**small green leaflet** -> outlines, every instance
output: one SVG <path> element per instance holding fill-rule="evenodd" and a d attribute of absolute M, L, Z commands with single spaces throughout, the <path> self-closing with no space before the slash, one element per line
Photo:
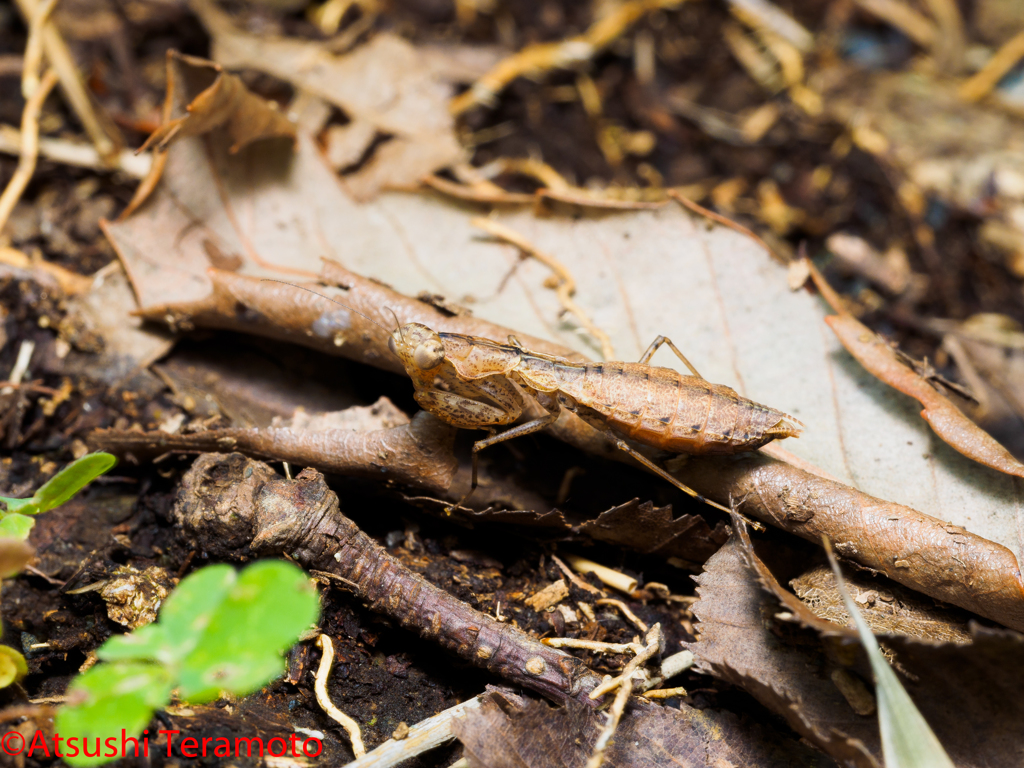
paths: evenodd
<path fill-rule="evenodd" d="M 72 462 L 37 490 L 32 497 L 25 499 L 0 497 L 0 505 L 4 506 L 0 514 L 0 537 L 10 537 L 25 540 L 35 523 L 28 515 L 37 515 L 64 504 L 95 478 L 110 470 L 116 463 L 116 458 L 109 453 L 97 452 L 82 457 Z"/>
<path fill-rule="evenodd" d="M 133 737 L 139 734 L 157 710 L 167 704 L 175 687 L 181 698 L 192 703 L 211 701 L 224 690 L 241 697 L 258 689 L 284 672 L 282 652 L 291 647 L 305 630 L 319 618 L 319 600 L 307 576 L 296 565 L 281 561 L 260 561 L 239 572 L 227 565 L 211 565 L 186 577 L 164 603 L 158 621 L 127 635 L 113 637 L 96 651 L 101 662 L 74 681 L 70 690 L 86 697 L 83 703 L 64 707 L 57 713 L 56 728 L 63 738 L 120 735 L 122 728 Z M 64 758 L 75 768 L 105 763 L 114 758 L 87 758 L 82 755 Z"/>

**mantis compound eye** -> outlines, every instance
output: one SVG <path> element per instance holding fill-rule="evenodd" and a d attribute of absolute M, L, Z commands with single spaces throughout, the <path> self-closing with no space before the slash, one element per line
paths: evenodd
<path fill-rule="evenodd" d="M 439 340 L 431 339 L 417 346 L 413 355 L 413 361 L 418 368 L 426 370 L 434 368 L 442 362 L 445 354 L 443 346 Z"/>

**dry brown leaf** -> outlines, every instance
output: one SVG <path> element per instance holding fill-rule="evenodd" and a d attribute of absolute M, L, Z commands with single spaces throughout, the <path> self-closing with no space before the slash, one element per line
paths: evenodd
<path fill-rule="evenodd" d="M 173 111 L 181 111 L 185 98 L 189 99 L 182 115 L 165 122 L 145 141 L 140 151 L 153 147 L 164 150 L 173 139 L 202 135 L 214 129 L 224 127 L 232 143 L 228 149 L 232 155 L 254 141 L 267 138 L 282 137 L 295 138 L 295 125 L 278 108 L 276 104 L 252 93 L 238 76 L 227 73 L 221 64 L 169 50 L 167 54 L 167 97 Z"/>
<path fill-rule="evenodd" d="M 861 573 L 851 572 L 845 574 L 846 583 L 865 620 L 876 634 L 900 634 L 937 641 L 962 644 L 972 642 L 963 616 L 954 617 L 949 610 L 930 601 L 925 601 L 916 593 L 884 580 L 877 579 Z M 851 619 L 845 608 L 831 569 L 825 565 L 818 565 L 789 582 L 796 594 L 818 617 L 843 626 L 851 625 Z"/>
<path fill-rule="evenodd" d="M 727 462 L 693 458 L 675 473 L 685 482 L 710 497 L 731 500 L 737 511 L 788 531 L 817 544 L 826 535 L 840 555 L 882 573 L 900 584 L 1024 631 L 1024 586 L 1016 558 L 1007 548 L 971 533 L 963 528 L 894 503 L 871 497 L 843 484 L 812 475 L 790 465 L 765 457 L 754 455 Z"/>
<path fill-rule="evenodd" d="M 866 327 L 846 311 L 841 299 L 828 284 L 818 270 L 811 265 L 811 276 L 819 290 L 839 314 L 826 317 L 825 321 L 835 333 L 843 345 L 864 368 L 882 381 L 919 401 L 924 408 L 921 414 L 938 436 L 965 456 L 994 469 L 1019 477 L 1024 477 L 1024 466 L 989 434 L 968 418 L 957 406 L 900 358 L 891 344 Z"/>
<path fill-rule="evenodd" d="M 691 609 L 699 620 L 700 640 L 689 645 L 697 660 L 697 668 L 739 685 L 789 721 L 794 728 L 842 762 L 875 768 L 882 763 L 875 716 L 858 715 L 849 701 L 850 687 L 871 690 L 869 671 L 851 631 L 818 618 L 782 588 L 741 537 L 735 537 L 710 559 L 698 580 L 700 600 Z M 1023 639 L 1016 633 L 974 627 L 972 645 L 923 643 L 903 637 L 881 637 L 884 646 L 894 655 L 903 683 L 959 768 L 990 768 L 1019 765 L 1019 724 L 1024 705 L 1014 692 L 1024 682 Z M 795 616 L 808 630 L 791 624 Z M 852 645 L 836 644 L 845 637 Z M 780 611 L 779 597 L 786 597 Z"/>
<path fill-rule="evenodd" d="M 192 0 L 191 5 L 213 38 L 212 58 L 230 68 L 249 68 L 271 74 L 344 110 L 352 121 L 372 124 L 378 133 L 390 136 L 361 168 L 345 177 L 346 188 L 358 200 L 373 198 L 382 188 L 415 186 L 422 177 L 463 159 L 465 153 L 455 136 L 454 120 L 446 108 L 453 89 L 438 61 L 436 49 L 426 54 L 401 38 L 387 33 L 376 34 L 367 44 L 340 56 L 312 41 L 251 34 L 235 27 L 229 17 L 208 0 Z"/>
<path fill-rule="evenodd" d="M 712 530 L 702 516 L 684 515 L 674 519 L 671 506 L 655 507 L 651 501 L 640 503 L 638 498 L 626 503 L 603 512 L 598 518 L 578 526 L 576 530 L 596 540 L 619 545 L 646 554 L 652 554 L 662 557 L 676 557 L 695 562 L 703 562 L 720 547 L 728 535 L 725 525 L 721 523 Z"/>
<path fill-rule="evenodd" d="M 658 766 L 681 768 L 806 768 L 824 768 L 835 765 L 831 760 L 797 742 L 761 728 L 744 726 L 731 714 L 694 709 L 683 703 L 677 710 L 633 698 L 606 753 L 603 765 L 612 768 L 651 768 Z M 481 707 L 467 717 L 456 721 L 453 730 L 463 745 L 471 768 L 584 768 L 606 718 L 572 702 L 558 708 L 509 693 L 493 691 L 482 700 Z"/>
<path fill-rule="evenodd" d="M 87 376 L 93 380 L 143 393 L 154 395 L 163 388 L 161 382 L 146 369 L 149 365 L 167 354 L 174 342 L 173 335 L 131 315 L 139 308 L 123 269 L 112 263 L 95 275 L 91 289 L 68 300 L 68 313 L 60 325 L 61 338 L 70 342 L 73 349 L 61 358 L 58 353 L 44 364 L 49 370 L 62 375 L 74 374 Z"/>

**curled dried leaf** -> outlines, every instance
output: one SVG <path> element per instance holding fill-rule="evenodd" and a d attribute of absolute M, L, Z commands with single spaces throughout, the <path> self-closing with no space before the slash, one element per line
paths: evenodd
<path fill-rule="evenodd" d="M 892 346 L 853 317 L 844 307 L 840 298 L 828 284 L 818 270 L 811 265 L 811 275 L 818 289 L 839 314 L 826 317 L 825 321 L 834 332 L 842 344 L 865 369 L 882 381 L 919 401 L 924 408 L 921 414 L 938 436 L 962 454 L 980 463 L 1007 474 L 1024 477 L 1024 465 L 1012 456 L 998 441 L 972 421 L 951 401 L 931 385 L 928 380 L 907 365 Z"/>
<path fill-rule="evenodd" d="M 170 50 L 167 55 L 167 97 L 173 111 L 182 109 L 179 101 L 191 97 L 182 115 L 165 121 L 144 143 L 140 151 L 153 147 L 165 149 L 170 142 L 178 138 L 202 135 L 216 128 L 224 127 L 232 143 L 228 151 L 233 154 L 248 144 L 261 139 L 275 137 L 295 138 L 295 126 L 278 108 L 276 104 L 252 93 L 238 76 L 227 73 L 221 65 L 208 60 Z"/>

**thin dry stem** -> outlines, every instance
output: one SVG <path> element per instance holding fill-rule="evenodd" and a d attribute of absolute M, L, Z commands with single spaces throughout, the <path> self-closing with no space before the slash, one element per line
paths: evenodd
<path fill-rule="evenodd" d="M 929 19 L 910 5 L 899 0 L 853 0 L 859 7 L 866 12 L 890 24 L 895 27 L 920 46 L 930 49 L 934 44 L 939 34 L 935 24 Z"/>
<path fill-rule="evenodd" d="M 599 343 L 605 360 L 615 360 L 614 348 L 607 334 L 595 325 L 586 313 L 572 298 L 576 289 L 575 280 L 570 272 L 554 257 L 538 249 L 522 235 L 508 227 L 490 219 L 479 217 L 472 219 L 472 224 L 499 239 L 514 245 L 524 253 L 535 258 L 554 272 L 557 280 L 555 291 L 564 309 L 575 317 Z"/>
<path fill-rule="evenodd" d="M 443 711 L 410 727 L 407 736 L 401 740 L 389 739 L 359 758 L 347 764 L 344 768 L 390 768 L 401 764 L 418 755 L 449 742 L 456 738 L 452 728 L 456 721 L 472 716 L 480 710 L 481 697 L 477 696 Z"/>
<path fill-rule="evenodd" d="M 133 178 L 143 179 L 150 171 L 152 160 L 149 154 L 137 155 L 126 149 L 120 150 L 111 162 L 103 159 L 92 144 L 78 140 L 53 137 L 39 137 L 39 155 L 45 159 L 66 165 L 100 171 L 119 171 Z M 20 154 L 21 133 L 16 127 L 0 123 L 0 152 L 15 155 Z"/>
<path fill-rule="evenodd" d="M 105 118 L 97 111 L 65 41 L 54 24 L 48 23 L 43 25 L 41 33 L 43 51 L 52 68 L 56 71 L 64 94 L 71 108 L 89 136 L 101 157 L 105 159 L 114 157 L 121 142 L 120 133 L 110 120 Z M 37 4 L 34 0 L 16 0 L 20 12 L 30 25 L 35 15 Z"/>
<path fill-rule="evenodd" d="M 653 699 L 665 699 L 675 697 L 683 697 L 689 695 L 685 688 L 681 687 L 674 687 L 663 689 L 652 689 L 641 694 L 644 698 Z"/>
<path fill-rule="evenodd" d="M 521 76 L 536 77 L 553 70 L 575 66 L 588 61 L 622 35 L 644 16 L 656 10 L 678 7 L 684 0 L 632 0 L 619 6 L 594 23 L 585 33 L 559 42 L 530 45 L 504 59 L 473 84 L 469 90 L 453 99 L 449 108 L 452 114 L 459 115 L 478 105 L 494 105 L 497 96 L 514 80 Z"/>
<path fill-rule="evenodd" d="M 779 263 L 786 264 L 786 260 L 780 256 L 758 235 L 746 227 L 728 218 L 706 208 L 687 198 L 674 189 L 668 189 L 668 195 L 685 207 L 698 214 L 748 237 L 760 245 Z"/>
<path fill-rule="evenodd" d="M 628 700 L 632 692 L 632 683 L 631 679 L 626 679 L 620 686 L 611 706 L 608 711 L 608 719 L 596 741 L 593 752 L 587 763 L 586 768 L 601 768 L 605 758 L 605 753 L 616 731 Z"/>
<path fill-rule="evenodd" d="M 606 598 L 595 601 L 597 605 L 608 605 L 616 607 L 630 622 L 642 632 L 648 632 L 648 625 L 639 618 L 635 614 L 623 601 L 615 599 Z"/>
<path fill-rule="evenodd" d="M 636 579 L 625 574 L 585 558 L 573 555 L 566 555 L 565 559 L 573 569 L 580 573 L 592 573 L 603 583 L 619 591 L 630 594 L 635 590 L 638 584 Z"/>
<path fill-rule="evenodd" d="M 582 579 L 560 559 L 552 554 L 551 559 L 573 584 L 587 592 L 604 597 L 605 592 L 591 585 Z"/>
<path fill-rule="evenodd" d="M 660 623 L 656 623 L 648 632 L 645 638 L 644 648 L 631 660 L 626 665 L 617 677 L 604 681 L 590 693 L 590 698 L 595 699 L 628 684 L 632 688 L 631 678 L 633 674 L 644 664 L 663 650 L 664 642 Z"/>
<path fill-rule="evenodd" d="M 353 752 L 357 758 L 366 754 L 366 750 L 362 740 L 360 727 L 358 723 L 335 706 L 329 697 L 326 686 L 333 663 L 335 655 L 331 638 L 324 634 L 320 634 L 317 640 L 317 645 L 323 650 L 321 662 L 315 678 L 315 692 L 317 700 L 324 712 L 343 727 L 349 736 L 352 746 Z"/>
<path fill-rule="evenodd" d="M 810 52 L 814 45 L 814 36 L 807 29 L 786 12 L 768 0 L 730 0 L 729 5 L 734 15 L 752 27 L 769 31 L 785 40 L 802 52 Z"/>
<path fill-rule="evenodd" d="M 925 0 L 925 4 L 938 25 L 938 34 L 931 49 L 932 54 L 941 71 L 950 74 L 957 74 L 962 67 L 965 49 L 965 36 L 963 19 L 958 6 L 955 0 Z"/>
<path fill-rule="evenodd" d="M 961 85 L 958 91 L 960 97 L 968 101 L 977 101 L 990 93 L 1004 76 L 1011 71 L 1024 56 L 1024 30 L 1002 45 L 999 50 L 987 61 L 983 68 Z"/>
<path fill-rule="evenodd" d="M 561 638 L 553 637 L 541 639 L 544 644 L 555 648 L 570 648 L 593 651 L 599 653 L 624 653 L 631 652 L 635 654 L 643 650 L 643 646 L 637 643 L 612 643 L 576 638 Z"/>
<path fill-rule="evenodd" d="M 22 94 L 24 99 L 28 100 L 40 85 L 40 74 L 42 70 L 43 42 L 42 32 L 54 8 L 59 0 L 43 0 L 35 9 L 31 20 L 24 55 L 24 60 L 22 74 Z"/>
<path fill-rule="evenodd" d="M 49 69 L 44 75 L 38 87 L 27 101 L 22 114 L 21 137 L 22 139 L 18 165 L 7 186 L 0 197 L 0 231 L 2 231 L 10 215 L 31 179 L 36 166 L 39 144 L 39 117 L 43 104 L 58 80 L 55 70 Z"/>

